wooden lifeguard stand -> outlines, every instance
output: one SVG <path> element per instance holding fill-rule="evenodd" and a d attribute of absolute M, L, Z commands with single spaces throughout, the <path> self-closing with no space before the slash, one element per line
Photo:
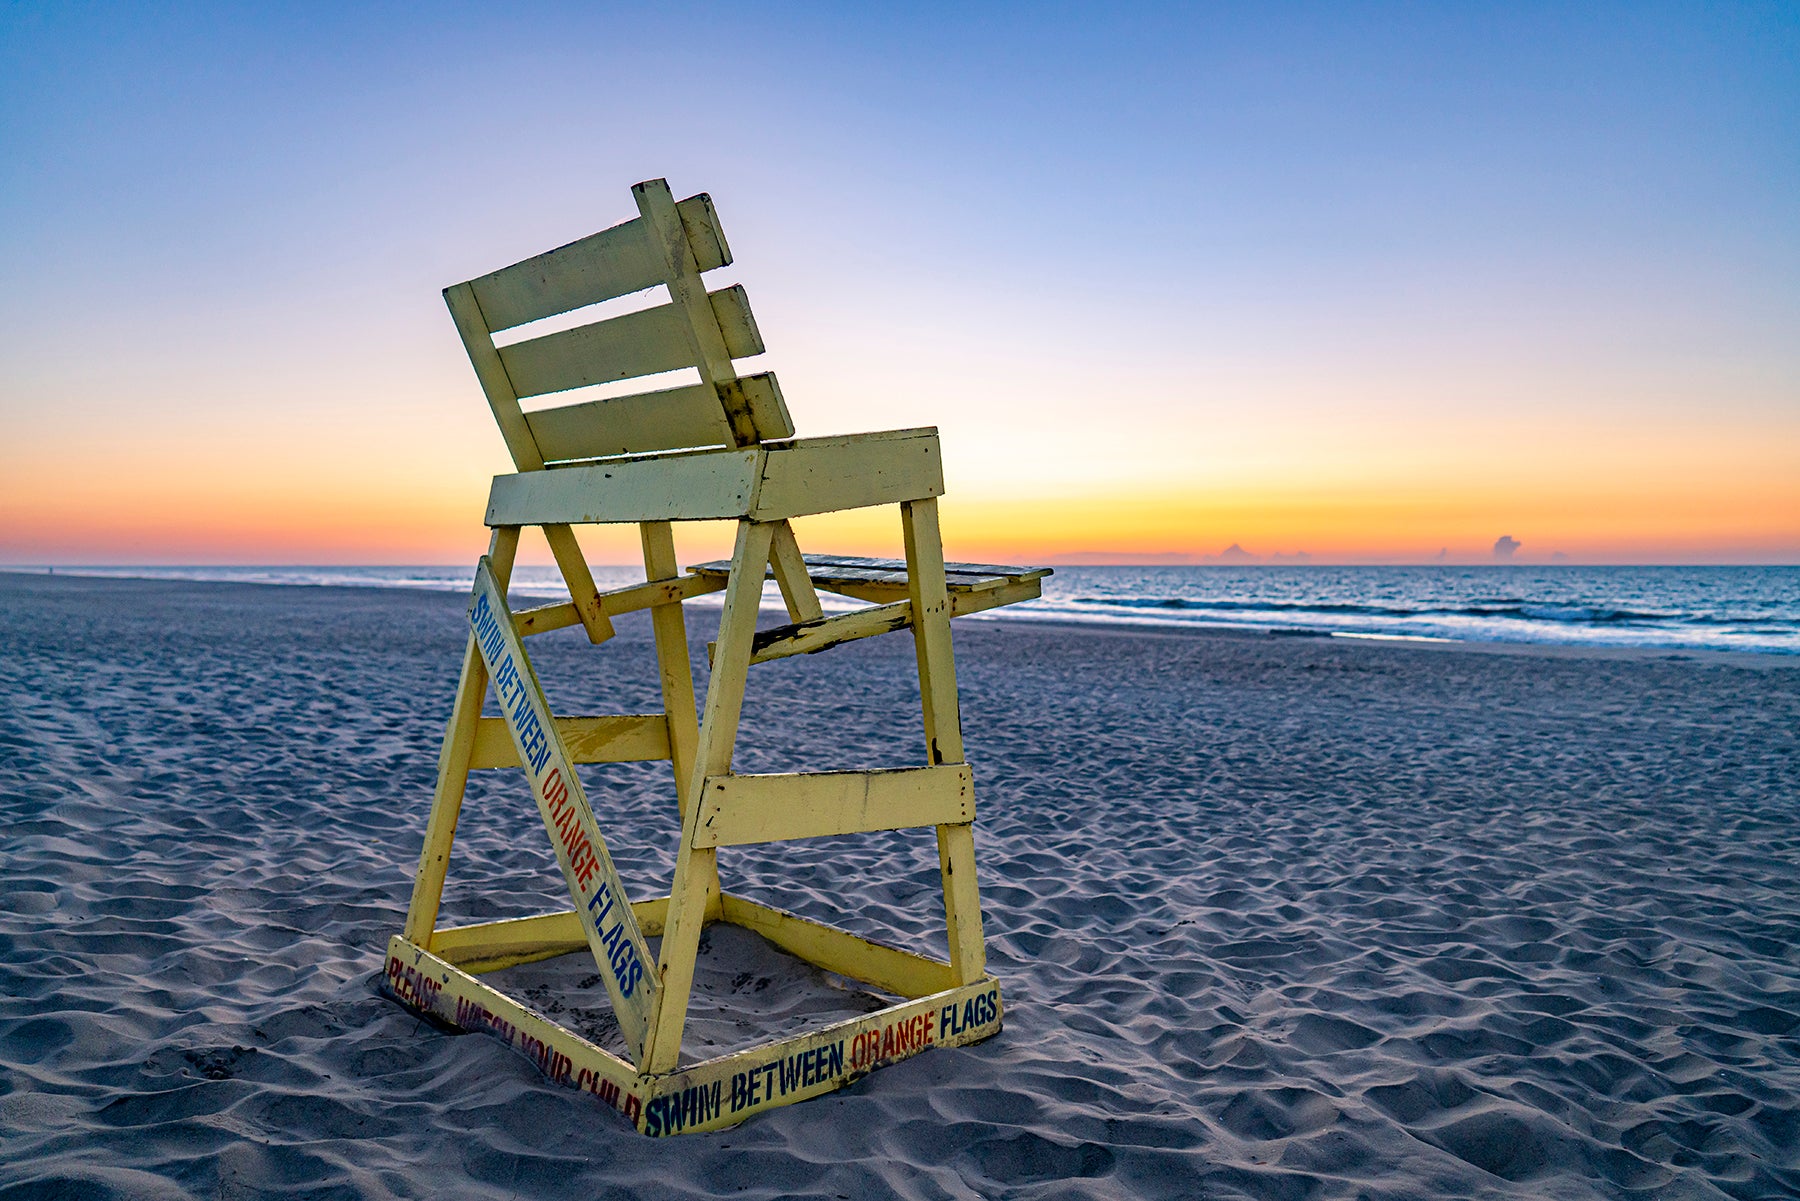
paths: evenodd
<path fill-rule="evenodd" d="M 943 563 L 935 506 L 944 488 L 935 428 L 797 440 L 773 374 L 739 375 L 733 361 L 764 351 L 741 286 L 707 292 L 701 274 L 732 260 L 708 196 L 676 202 L 662 179 L 635 186 L 638 218 L 445 291 L 445 297 L 518 471 L 494 479 L 486 515 L 492 541 L 476 572 L 469 644 L 440 756 L 435 795 L 405 928 L 390 941 L 384 981 L 397 1000 L 461 1029 L 491 1033 L 530 1056 L 552 1080 L 597 1094 L 649 1135 L 728 1127 L 757 1111 L 834 1090 L 874 1069 L 931 1047 L 970 1044 L 1000 1029 L 1000 988 L 986 970 L 973 845 L 974 785 L 961 740 L 949 618 L 1038 596 L 1043 569 Z M 731 761 L 749 666 L 903 628 L 914 633 L 927 763 L 912 769 L 763 775 L 734 774 Z M 936 829 L 948 929 L 947 962 L 876 942 L 720 890 L 718 847 L 929 825 Z M 683 1062 L 681 1047 L 700 931 L 719 920 L 748 928 L 805 960 L 899 998 L 881 1011 L 703 1062 Z M 468 771 L 512 767 L 526 772 L 574 905 L 566 911 L 446 930 L 436 920 Z M 599 644 L 621 612 L 650 610 L 665 712 L 606 716 L 553 716 L 523 646 L 529 635 L 579 624 Z M 682 838 L 669 896 L 634 901 L 625 896 L 574 765 L 660 759 L 673 763 Z M 587 949 L 592 952 L 632 1059 L 628 1061 L 556 1024 L 478 978 L 483 973 Z M 905 561 L 801 555 L 788 519 L 811 513 L 898 504 Z M 570 528 L 583 522 L 639 525 L 647 582 L 600 593 Z M 568 602 L 513 614 L 505 598 L 522 526 L 541 527 L 572 597 Z M 697 713 L 682 602 L 721 590 L 724 604 L 703 711 Z M 496 347 L 495 333 L 661 286 L 667 303 Z M 733 558 L 679 572 L 671 523 L 725 518 L 738 522 Z M 699 383 L 524 412 L 520 399 L 694 367 Z M 756 630 L 764 578 L 773 571 L 791 623 Z M 826 616 L 818 588 L 872 603 Z M 480 716 L 490 684 L 503 717 Z M 654 960 L 645 939 L 662 937 Z"/>

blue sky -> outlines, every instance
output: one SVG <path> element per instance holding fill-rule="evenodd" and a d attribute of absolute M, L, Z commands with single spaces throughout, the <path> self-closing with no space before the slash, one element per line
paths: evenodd
<path fill-rule="evenodd" d="M 1800 557 L 1800 157 L 1800 8 L 1792 5 L 1336 5 L 771 7 L 273 7 L 8 5 L 0 15 L 0 366 L 0 512 L 14 528 L 0 561 L 244 558 L 459 558 L 488 476 L 506 465 L 437 293 L 444 286 L 630 216 L 628 184 L 654 175 L 715 196 L 802 432 L 938 423 L 968 540 L 1055 555 L 1108 539 L 1127 550 L 1201 554 L 1235 541 L 1344 557 L 1403 558 L 1521 528 L 1529 553 L 1559 543 L 1585 558 Z M 1064 546 L 1029 522 L 1072 496 L 1101 512 Z M 84 502 L 49 495 L 98 463 L 115 490 Z M 386 542 L 327 537 L 370 510 L 393 518 Z M 291 512 L 314 512 L 318 539 L 297 535 Z"/>

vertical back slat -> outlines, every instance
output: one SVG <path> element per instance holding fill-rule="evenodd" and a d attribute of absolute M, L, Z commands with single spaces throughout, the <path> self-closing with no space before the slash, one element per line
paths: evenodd
<path fill-rule="evenodd" d="M 545 463 L 519 406 L 519 397 L 494 346 L 488 323 L 471 283 L 463 283 L 444 290 L 444 297 L 491 409 L 516 466 L 521 471 L 540 469 Z"/>
<path fill-rule="evenodd" d="M 665 280 L 674 306 L 685 314 L 695 363 L 703 381 L 715 386 L 737 445 L 750 445 L 760 440 L 751 412 L 741 404 L 741 394 L 731 386 L 736 379 L 726 333 L 701 281 L 698 260 L 666 181 L 658 179 L 634 185 L 633 192 L 648 235 L 662 255 Z"/>

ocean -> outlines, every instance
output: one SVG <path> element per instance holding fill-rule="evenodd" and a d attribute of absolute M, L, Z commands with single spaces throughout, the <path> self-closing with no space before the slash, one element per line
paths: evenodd
<path fill-rule="evenodd" d="M 1139 626 L 1218 627 L 1344 637 L 1800 653 L 1800 567 L 1386 566 L 1072 566 L 1056 568 L 1039 600 L 1000 609 L 968 620 L 1059 621 Z M 68 574 L 241 582 L 273 585 L 402 588 L 465 591 L 471 586 L 472 567 L 213 567 L 57 567 Z M 511 591 L 524 597 L 550 599 L 564 593 L 553 567 L 520 567 Z M 639 569 L 595 567 L 596 581 L 604 588 L 640 582 Z M 827 610 L 851 606 L 827 596 Z"/>

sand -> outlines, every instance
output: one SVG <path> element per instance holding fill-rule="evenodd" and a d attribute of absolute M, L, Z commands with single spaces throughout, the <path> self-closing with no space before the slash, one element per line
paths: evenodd
<path fill-rule="evenodd" d="M 977 1047 L 922 1054 L 836 1093 L 717 1134 L 646 1140 L 592 1099 L 551 1085 L 495 1040 L 434 1030 L 374 991 L 385 939 L 401 923 L 465 626 L 455 595 L 0 575 L 0 1197 L 172 1197 L 1776 1197 L 1800 1191 L 1800 662 L 1769 657 L 1534 653 L 1248 635 L 1136 632 L 970 620 L 956 626 L 967 739 L 981 789 L 978 840 L 990 955 L 1008 1004 L 1004 1033 Z M 756 669 L 738 766 L 749 771 L 901 764 L 919 756 L 908 639 L 894 636 Z M 903 833 L 721 853 L 728 887 L 872 934 L 942 946 L 931 838 Z M 465 811 L 445 919 L 472 920 L 557 908 L 559 880 L 520 780 L 485 772 Z M 733 930 L 712 935 L 692 1051 L 866 1003 Z M 628 888 L 642 896 L 666 879 L 675 828 L 665 766 L 594 768 L 588 782 Z M 654 709 L 645 623 L 624 620 L 617 645 L 597 653 L 566 631 L 530 644 L 561 710 Z M 604 999 L 567 962 L 519 985 L 568 1020 L 603 1020 Z"/>

